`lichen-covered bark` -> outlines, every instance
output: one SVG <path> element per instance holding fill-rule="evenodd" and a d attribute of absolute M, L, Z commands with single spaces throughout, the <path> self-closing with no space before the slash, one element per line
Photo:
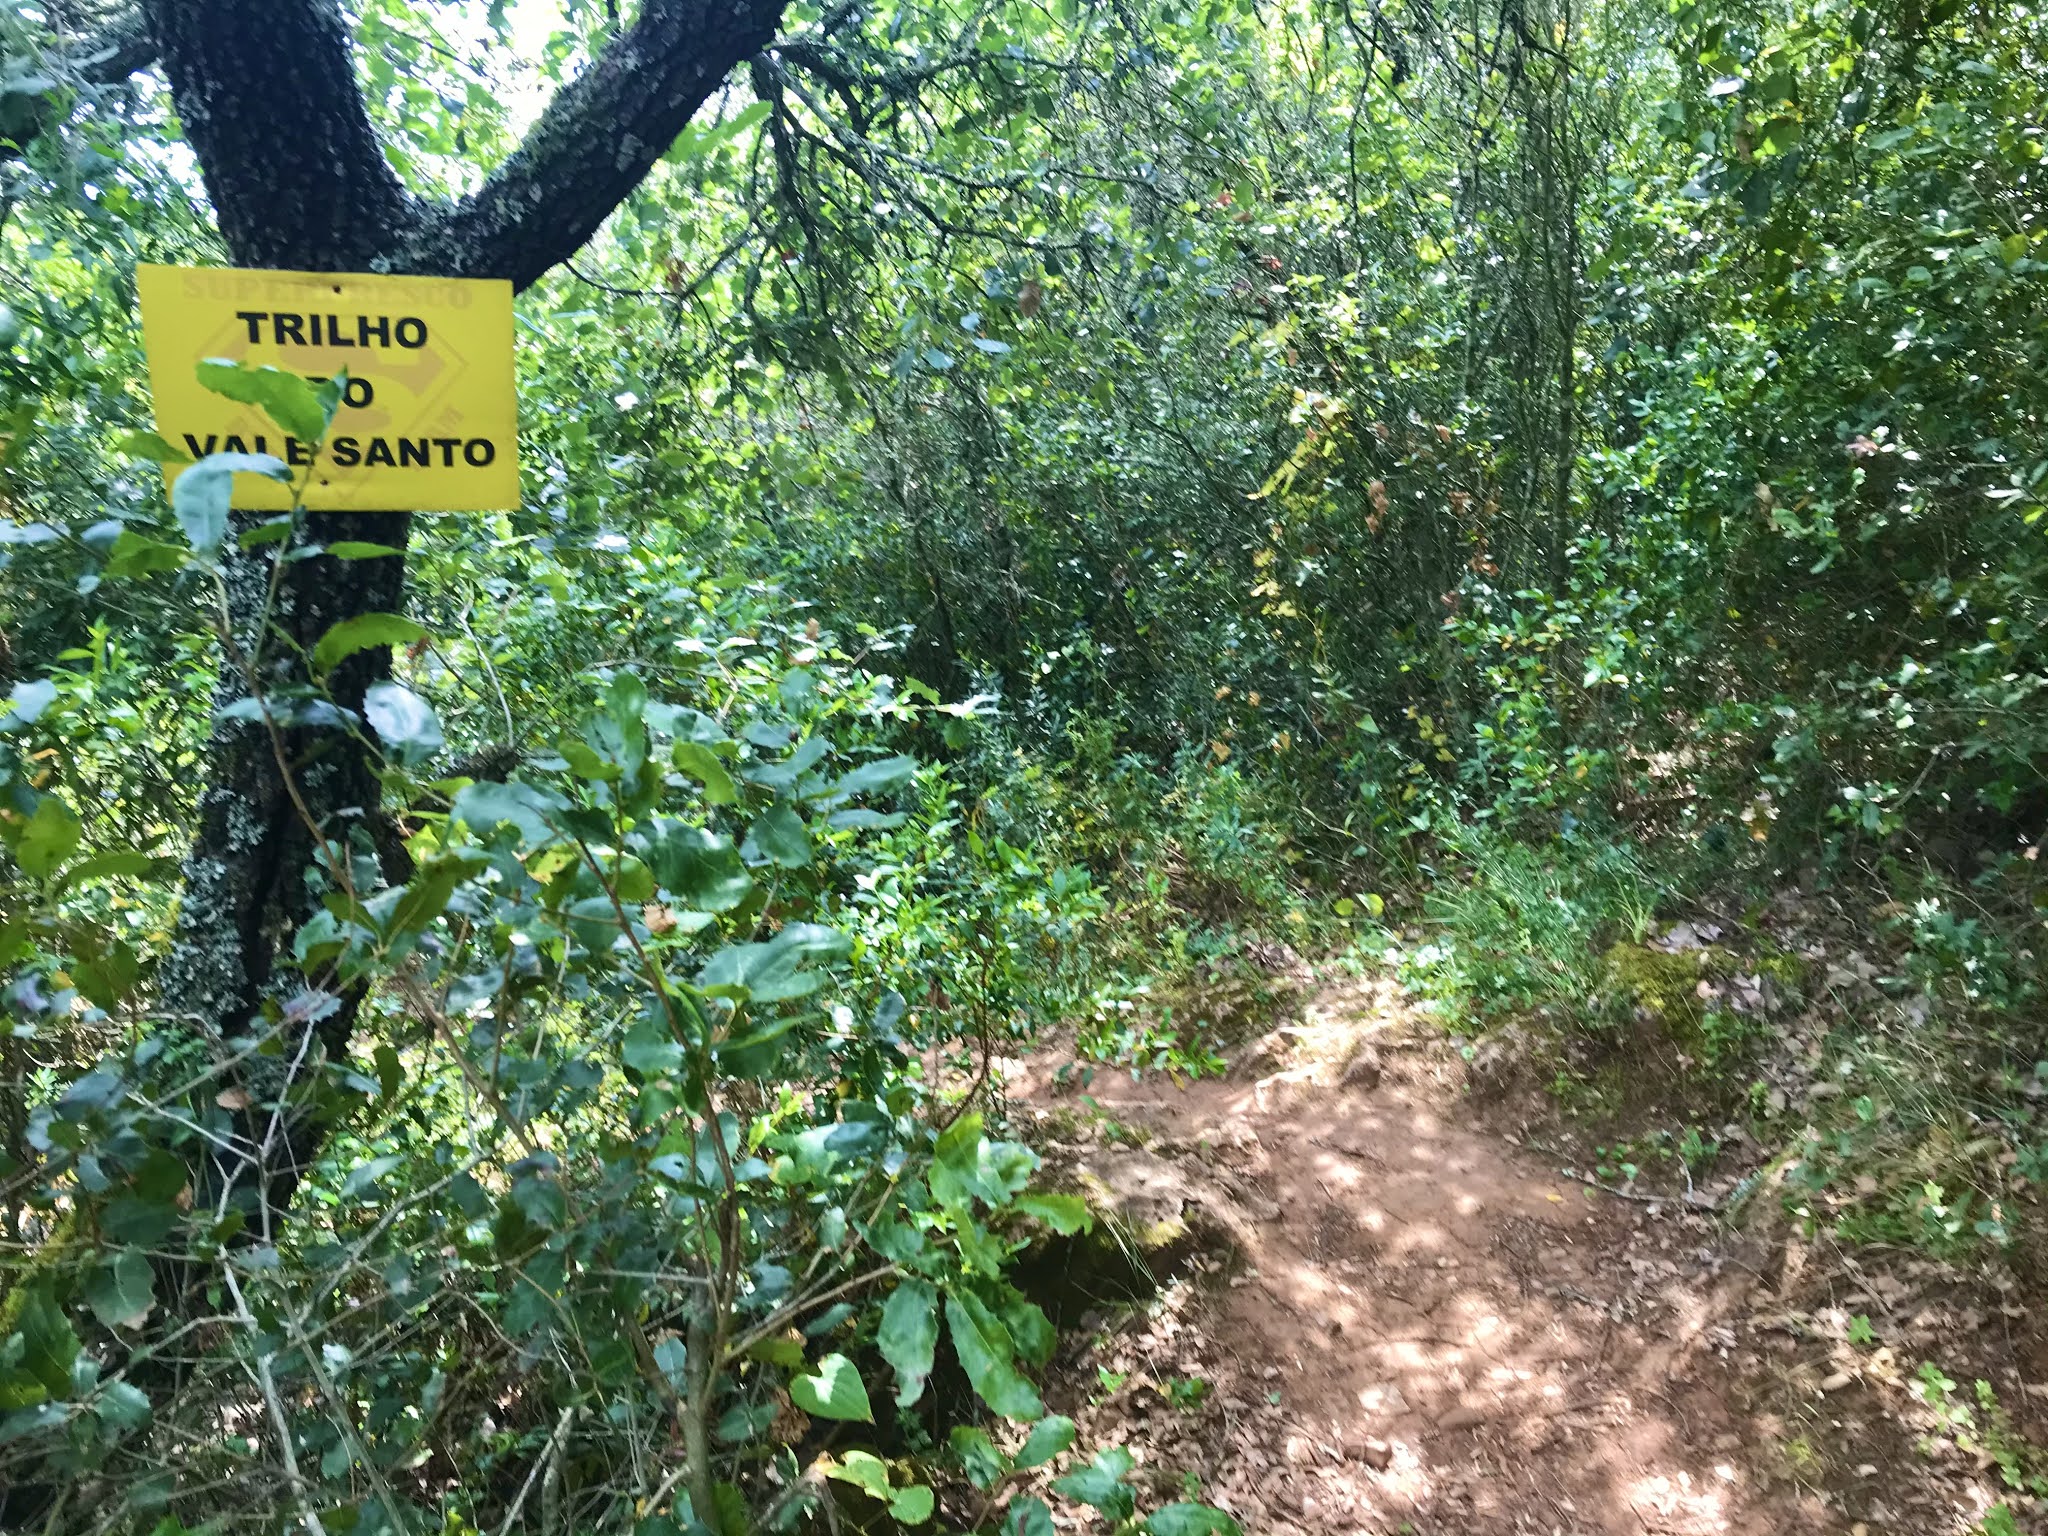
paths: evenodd
<path fill-rule="evenodd" d="M 185 133 L 196 152 L 222 236 L 238 265 L 304 270 L 367 270 L 416 229 L 424 210 L 402 185 L 382 151 L 355 79 L 346 25 L 334 0 L 151 0 L 146 8 Z"/>
<path fill-rule="evenodd" d="M 289 956 L 292 938 L 333 884 L 315 845 L 315 830 L 335 851 L 365 850 L 380 801 L 380 782 L 358 738 L 342 727 L 296 727 L 282 732 L 283 759 L 264 722 L 217 715 L 251 693 L 251 679 L 269 697 L 304 681 L 300 659 L 334 623 L 356 614 L 401 608 L 404 560 L 397 556 L 351 561 L 322 557 L 289 563 L 268 621 L 271 635 L 255 650 L 270 595 L 270 557 L 243 554 L 229 558 L 226 575 L 233 644 L 220 669 L 200 820 L 186 861 L 177 928 L 160 973 L 160 1009 L 217 1049 L 256 1024 L 269 1003 L 282 1026 L 282 1053 L 237 1061 L 223 1085 L 247 1096 L 235 1150 L 216 1154 L 206 1182 L 212 1193 L 244 1189 L 256 1196 L 250 1215 L 257 1230 L 283 1210 L 325 1133 L 316 1117 L 288 1114 L 271 1136 L 271 1115 L 294 1065 L 304 1075 L 344 1053 L 362 1000 L 360 988 L 336 988 L 340 1007 L 318 1023 L 314 1042 L 289 1007 L 292 996 L 324 979 L 298 975 Z M 410 519 L 397 513 L 317 513 L 307 518 L 311 541 L 363 540 L 403 547 Z M 334 703 L 359 717 L 366 688 L 390 674 L 390 653 L 378 647 L 349 658 L 328 680 Z"/>

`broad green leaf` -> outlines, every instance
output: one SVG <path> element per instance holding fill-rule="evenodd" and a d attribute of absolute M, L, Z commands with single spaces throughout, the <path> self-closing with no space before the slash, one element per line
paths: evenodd
<path fill-rule="evenodd" d="M 1002 1321 L 1016 1348 L 1018 1355 L 1033 1365 L 1042 1367 L 1049 1361 L 1057 1343 L 1057 1331 L 1039 1306 L 1019 1293 L 1012 1291 L 1004 1297 L 999 1311 Z"/>
<path fill-rule="evenodd" d="M 186 550 L 145 536 L 125 527 L 115 539 L 107 554 L 105 575 L 116 578 L 138 578 L 184 567 L 190 557 Z"/>
<path fill-rule="evenodd" d="M 1135 1508 L 1135 1492 L 1124 1479 L 1135 1463 L 1131 1454 L 1121 1446 L 1114 1446 L 1097 1453 L 1091 1464 L 1076 1469 L 1053 1481 L 1052 1487 L 1061 1494 L 1092 1506 L 1113 1522 L 1129 1518 Z"/>
<path fill-rule="evenodd" d="M 467 785 L 456 793 L 451 810 L 452 818 L 470 827 L 473 832 L 486 837 L 502 823 L 514 824 L 528 848 L 538 848 L 556 840 L 555 820 L 564 808 L 564 802 L 553 793 L 526 784 L 483 781 Z"/>
<path fill-rule="evenodd" d="M 141 1427 L 149 1421 L 151 1414 L 151 1401 L 140 1389 L 125 1381 L 115 1381 L 104 1386 L 93 1400 L 94 1411 L 102 1423 L 116 1430 L 133 1430 Z"/>
<path fill-rule="evenodd" d="M 173 511 L 189 543 L 199 554 L 210 555 L 217 551 L 225 536 L 229 518 L 233 476 L 237 473 L 255 473 L 287 484 L 290 480 L 290 470 L 283 461 L 267 454 L 223 453 L 205 457 L 180 472 L 172 488 Z"/>
<path fill-rule="evenodd" d="M 0 1414 L 33 1407 L 46 1401 L 50 1394 L 40 1379 L 25 1369 L 0 1366 Z"/>
<path fill-rule="evenodd" d="M 10 727 L 31 724 L 38 720 L 57 697 L 58 691 L 55 683 L 45 679 L 34 679 L 16 683 L 10 692 L 8 713 L 0 718 L 0 723 Z"/>
<path fill-rule="evenodd" d="M 852 1450 L 839 1461 L 826 1463 L 825 1470 L 828 1477 L 860 1488 L 879 1501 L 887 1502 L 891 1491 L 888 1464 L 868 1451 Z"/>
<path fill-rule="evenodd" d="M 443 747 L 444 739 L 438 719 L 426 701 L 400 683 L 385 681 L 373 684 L 365 693 L 363 712 L 389 756 L 406 765 L 421 763 Z"/>
<path fill-rule="evenodd" d="M 342 540 L 326 545 L 326 553 L 335 558 L 348 561 L 403 555 L 403 550 L 391 545 L 368 541 Z"/>
<path fill-rule="evenodd" d="M 936 1291 L 922 1282 L 913 1280 L 900 1283 L 883 1305 L 876 1342 L 884 1358 L 897 1373 L 898 1389 L 895 1400 L 899 1407 L 910 1407 L 921 1398 L 934 1363 L 938 1331 Z"/>
<path fill-rule="evenodd" d="M 949 1437 L 949 1447 L 974 1486 L 986 1490 L 997 1482 L 1010 1468 L 1009 1460 L 995 1446 L 986 1431 L 977 1426 L 963 1425 L 952 1428 Z"/>
<path fill-rule="evenodd" d="M 877 793 L 897 788 L 910 781 L 914 776 L 918 765 L 915 758 L 899 755 L 865 763 L 843 775 L 832 787 L 834 797 L 849 797 L 861 794 Z"/>
<path fill-rule="evenodd" d="M 126 434 L 116 445 L 116 451 L 129 457 L 157 463 L 186 464 L 192 462 L 189 455 L 171 444 L 155 432 L 144 431 Z"/>
<path fill-rule="evenodd" d="M 1025 1194 L 1014 1201 L 1017 1209 L 1040 1220 L 1060 1235 L 1071 1235 L 1092 1229 L 1092 1218 L 1085 1200 L 1078 1196 L 1059 1194 Z"/>
<path fill-rule="evenodd" d="M 1055 1529 L 1047 1506 L 1038 1498 L 1026 1497 L 1013 1500 L 1006 1510 L 1001 1529 L 1001 1536 L 1055 1536 Z"/>
<path fill-rule="evenodd" d="M 627 1036 L 622 1044 L 621 1057 L 625 1065 L 643 1077 L 654 1077 L 676 1070 L 684 1060 L 684 1049 L 669 1032 L 650 1020 L 642 1019 Z"/>
<path fill-rule="evenodd" d="M 268 366 L 252 368 L 228 359 L 207 359 L 197 363 L 198 382 L 215 394 L 262 409 L 282 430 L 309 446 L 320 441 L 326 434 L 329 419 L 312 385 L 301 376 Z"/>
<path fill-rule="evenodd" d="M 1165 1506 L 1149 1515 L 1143 1523 L 1143 1529 L 1147 1536 L 1241 1536 L 1241 1529 L 1237 1522 L 1221 1510 L 1197 1503 L 1182 1502 Z"/>
<path fill-rule="evenodd" d="M 730 840 L 710 829 L 673 821 L 660 822 L 647 850 L 647 861 L 657 881 L 683 905 L 700 911 L 725 912 L 741 904 L 754 886 Z"/>
<path fill-rule="evenodd" d="M 749 832 L 742 850 L 742 857 L 751 862 L 769 861 L 786 868 L 805 868 L 811 863 L 811 849 L 808 833 L 801 819 L 789 807 L 778 805 L 772 807 L 757 818 Z"/>
<path fill-rule="evenodd" d="M 323 674 L 330 672 L 349 656 L 368 649 L 413 643 L 426 638 L 428 632 L 413 620 L 393 613 L 367 613 L 346 619 L 329 628 L 316 644 L 313 659 L 316 671 Z"/>
<path fill-rule="evenodd" d="M 1016 1369 L 1013 1362 L 1014 1346 L 999 1320 L 972 1294 L 949 1292 L 946 1299 L 947 1326 L 956 1352 L 974 1390 L 994 1412 L 1021 1423 L 1043 1416 L 1043 1404 L 1035 1388 Z"/>
<path fill-rule="evenodd" d="M 385 1175 L 400 1166 L 402 1158 L 388 1154 L 370 1158 L 352 1169 L 342 1184 L 340 1192 L 344 1199 L 356 1197 L 370 1192 Z"/>
<path fill-rule="evenodd" d="M 1072 1446 L 1078 1431 L 1073 1420 L 1059 1415 L 1050 1415 L 1033 1426 L 1016 1458 L 1018 1468 L 1032 1468 L 1045 1464 Z"/>
<path fill-rule="evenodd" d="M 143 1253 L 132 1248 L 120 1250 L 90 1272 L 84 1287 L 86 1300 L 99 1320 L 110 1329 L 136 1328 L 143 1323 L 154 1306 L 154 1277 L 149 1261 Z"/>
<path fill-rule="evenodd" d="M 672 760 L 677 768 L 703 785 L 706 801 L 713 805 L 729 805 L 736 802 L 737 790 L 730 773 L 712 750 L 701 743 L 693 741 L 677 741 L 672 750 Z"/>
<path fill-rule="evenodd" d="M 78 818 L 61 798 L 53 794 L 44 796 L 12 842 L 14 856 L 23 872 L 36 879 L 48 878 L 75 851 L 80 841 L 82 829 Z"/>
<path fill-rule="evenodd" d="M 888 1501 L 889 1514 L 900 1524 L 916 1526 L 930 1519 L 935 1509 L 935 1495 L 930 1487 L 923 1485 L 912 1485 L 894 1491 Z"/>
<path fill-rule="evenodd" d="M 22 1291 L 13 1326 L 22 1338 L 21 1367 L 42 1383 L 53 1398 L 66 1398 L 72 1387 L 73 1365 L 80 1353 L 80 1341 L 68 1319 L 43 1285 L 37 1284 Z"/>
<path fill-rule="evenodd" d="M 114 881 L 131 881 L 141 877 L 160 877 L 175 868 L 173 861 L 150 854 L 131 850 L 119 850 L 96 855 L 71 865 L 64 872 L 59 886 L 60 891 Z"/>
<path fill-rule="evenodd" d="M 789 1384 L 790 1397 L 797 1407 L 817 1417 L 845 1421 L 873 1422 L 873 1415 L 867 1393 L 852 1362 L 842 1355 L 834 1354 L 821 1359 L 814 1373 L 793 1378 Z"/>
<path fill-rule="evenodd" d="M 824 983 L 820 974 L 801 968 L 806 960 L 839 958 L 850 951 L 851 939 L 837 930 L 817 924 L 796 923 L 787 925 L 768 942 L 731 945 L 711 956 L 699 974 L 698 985 L 719 995 L 762 1002 L 784 1001 L 808 995 Z"/>

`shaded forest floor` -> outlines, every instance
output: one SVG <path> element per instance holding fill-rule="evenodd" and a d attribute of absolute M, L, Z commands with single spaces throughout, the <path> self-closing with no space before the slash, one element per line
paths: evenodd
<path fill-rule="evenodd" d="M 1238 1052 L 1226 1076 L 1191 1082 L 1099 1070 L 1084 1084 L 1056 1058 L 1006 1064 L 1011 1108 L 1059 1174 L 1117 1213 L 1119 1253 L 1099 1239 L 1066 1255 L 1068 1345 L 1047 1396 L 1096 1443 L 1126 1442 L 1160 1495 L 1189 1486 L 1270 1536 L 1411 1532 L 1419 1536 L 1711 1536 L 1715 1533 L 1933 1533 L 1973 1531 L 2001 1499 L 2029 1531 L 2031 1503 L 2004 1485 L 2035 1466 L 2048 1333 L 2016 1303 L 2010 1279 L 1949 1269 L 1915 1254 L 1853 1253 L 1800 1241 L 1772 1189 L 1729 1223 L 1710 1188 L 1672 1198 L 1591 1187 L 1554 1148 L 1566 1134 L 1545 1101 L 1473 1094 L 1462 1054 L 1386 980 L 1307 977 L 1295 1020 Z M 1134 1302 L 1121 1274 L 1127 1258 L 1140 1257 L 1161 1288 Z M 1973 1396 L 1977 1377 L 1993 1382 L 1996 1409 Z"/>

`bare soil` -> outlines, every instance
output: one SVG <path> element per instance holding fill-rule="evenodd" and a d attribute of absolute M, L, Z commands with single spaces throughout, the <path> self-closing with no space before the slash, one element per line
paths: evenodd
<path fill-rule="evenodd" d="M 1234 1513 L 1248 1533 L 1414 1533 L 1419 1536 L 1714 1536 L 1718 1533 L 1967 1533 L 1999 1490 L 1953 1445 L 1919 1446 L 1901 1414 L 1911 1382 L 1882 1380 L 1840 1338 L 1847 1317 L 1825 1306 L 1844 1281 L 1786 1259 L 1782 1233 L 1727 1231 L 1713 1213 L 1681 1201 L 1623 1197 L 1576 1182 L 1466 1088 L 1461 1057 L 1384 982 L 1345 981 L 1315 989 L 1296 1024 L 1246 1050 L 1226 1077 L 1184 1083 L 1099 1070 L 1084 1087 L 1043 1059 L 1007 1065 L 1009 1103 L 1060 1175 L 1094 1190 L 1167 1283 L 1150 1306 L 1098 1306 L 1056 1369 L 1048 1399 L 1082 1421 L 1084 1444 L 1127 1443 L 1139 1459 L 1138 1481 L 1160 1500 L 1194 1492 Z M 1901 1317 L 1945 1284 L 1923 1274 Z"/>

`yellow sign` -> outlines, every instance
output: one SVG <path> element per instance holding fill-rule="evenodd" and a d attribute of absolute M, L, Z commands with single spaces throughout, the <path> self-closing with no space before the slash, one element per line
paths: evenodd
<path fill-rule="evenodd" d="M 214 452 L 268 453 L 287 462 L 307 508 L 327 510 L 501 510 L 520 504 L 511 285 L 504 281 L 141 265 L 136 271 L 158 435 L 195 459 Z M 195 374 L 198 363 L 213 358 L 278 367 L 321 384 L 346 370 L 346 392 L 324 444 L 316 446 L 287 435 L 256 406 L 238 403 L 203 388 Z M 282 510 L 292 505 L 292 488 L 258 476 L 237 475 L 234 488 L 235 507 Z M 184 466 L 166 465 L 172 482 Z"/>

